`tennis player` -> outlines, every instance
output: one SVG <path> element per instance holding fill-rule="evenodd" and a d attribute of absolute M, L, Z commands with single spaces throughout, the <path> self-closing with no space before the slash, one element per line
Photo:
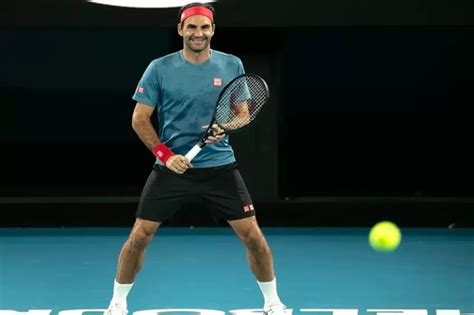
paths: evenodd
<path fill-rule="evenodd" d="M 156 162 L 142 192 L 133 228 L 119 255 L 112 299 L 105 315 L 127 315 L 127 296 L 133 285 L 136 276 L 143 264 L 145 251 L 156 231 L 164 221 L 191 201 L 198 200 L 206 205 L 211 212 L 226 219 L 246 248 L 249 266 L 255 277 L 264 299 L 263 311 L 270 315 L 284 315 L 287 309 L 278 296 L 271 250 L 257 222 L 251 198 L 239 171 L 233 151 L 226 135 L 218 135 L 221 131 L 217 125 L 213 126 L 214 136 L 208 137 L 207 144 L 191 162 L 184 156 L 198 141 L 210 120 L 219 94 L 225 84 L 244 72 L 243 64 L 238 57 L 211 49 L 210 43 L 215 31 L 214 9 L 210 4 L 192 3 L 181 8 L 179 12 L 178 34 L 183 38 L 183 49 L 179 51 L 152 61 L 145 71 L 132 98 L 137 102 L 132 119 L 132 126 L 138 136 L 156 157 Z M 154 129 L 150 118 L 156 108 L 159 130 Z"/>

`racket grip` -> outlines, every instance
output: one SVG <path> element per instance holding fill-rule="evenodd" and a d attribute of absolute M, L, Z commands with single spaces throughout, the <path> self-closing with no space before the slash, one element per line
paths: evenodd
<path fill-rule="evenodd" d="M 184 156 L 190 161 L 200 152 L 202 148 L 197 144 Z"/>

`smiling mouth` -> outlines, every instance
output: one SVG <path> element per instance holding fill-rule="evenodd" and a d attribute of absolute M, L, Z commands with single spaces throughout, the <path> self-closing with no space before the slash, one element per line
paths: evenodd
<path fill-rule="evenodd" d="M 202 43 L 206 41 L 207 40 L 203 38 L 201 39 L 190 39 L 191 42 L 196 43 Z"/>

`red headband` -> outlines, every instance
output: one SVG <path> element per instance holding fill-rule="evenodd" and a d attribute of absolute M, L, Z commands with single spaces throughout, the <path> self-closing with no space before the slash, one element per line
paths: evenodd
<path fill-rule="evenodd" d="M 202 6 L 196 6 L 185 9 L 182 13 L 181 16 L 180 24 L 181 23 L 186 19 L 191 16 L 196 15 L 203 15 L 207 17 L 213 22 L 213 15 L 212 11 Z"/>

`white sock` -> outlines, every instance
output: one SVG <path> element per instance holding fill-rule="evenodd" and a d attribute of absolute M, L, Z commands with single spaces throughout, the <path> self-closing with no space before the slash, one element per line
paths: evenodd
<path fill-rule="evenodd" d="M 262 293 L 264 297 L 264 302 L 265 306 L 282 303 L 281 302 L 277 292 L 276 278 L 269 282 L 261 282 L 257 281 Z"/>
<path fill-rule="evenodd" d="M 112 299 L 110 303 L 112 305 L 117 303 L 123 305 L 126 309 L 127 305 L 127 299 L 126 301 L 127 296 L 133 285 L 133 283 L 129 284 L 121 284 L 114 280 L 114 286 L 113 295 Z"/>

